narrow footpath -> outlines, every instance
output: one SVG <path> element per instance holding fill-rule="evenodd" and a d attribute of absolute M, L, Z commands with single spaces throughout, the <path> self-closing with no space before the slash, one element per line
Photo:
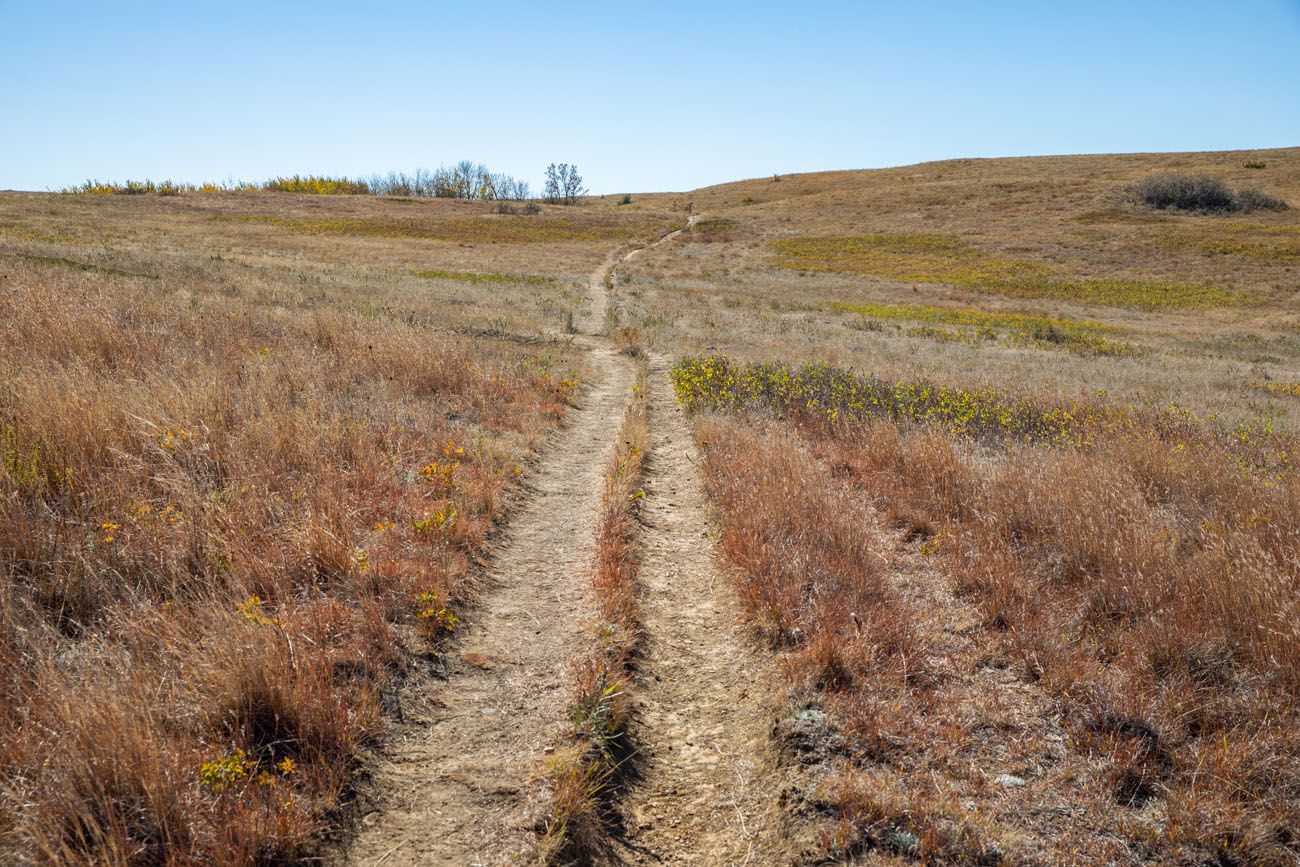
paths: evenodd
<path fill-rule="evenodd" d="M 592 275 L 576 341 L 588 352 L 589 383 L 530 481 L 527 504 L 509 520 L 478 605 L 466 616 L 464 631 L 448 653 L 446 680 L 408 703 L 422 709 L 398 722 L 361 796 L 368 807 L 356 836 L 340 854 L 343 863 L 359 865 L 488 865 L 528 863 L 536 844 L 535 825 L 544 805 L 535 772 L 565 736 L 571 660 L 581 649 L 594 610 L 587 578 L 606 464 L 631 394 L 636 366 L 600 335 L 618 265 L 678 236 L 680 229 L 643 248 L 612 253 Z M 777 709 L 775 662 L 746 636 L 733 593 L 715 562 L 713 536 L 689 421 L 674 401 L 665 359 L 653 360 L 650 381 L 651 448 L 647 468 L 641 572 L 647 650 L 639 668 L 633 740 L 641 776 L 620 806 L 627 820 L 612 852 L 620 864 L 781 865 L 794 863 L 779 841 L 779 784 L 768 732 Z"/>

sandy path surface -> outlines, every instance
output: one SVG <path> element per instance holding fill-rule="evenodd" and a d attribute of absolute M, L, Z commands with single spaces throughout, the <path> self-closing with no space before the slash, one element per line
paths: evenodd
<path fill-rule="evenodd" d="M 627 837 L 621 853 L 624 864 L 790 864 L 779 842 L 777 797 L 781 788 L 769 737 L 776 706 L 773 660 L 745 634 L 732 588 L 716 565 L 712 527 L 690 424 L 674 400 L 665 362 L 656 362 L 650 379 L 652 431 L 645 499 L 641 577 L 648 642 L 641 670 L 635 741 L 641 746 L 641 780 L 625 799 Z"/>
<path fill-rule="evenodd" d="M 591 611 L 586 575 L 602 486 L 602 473 L 624 413 L 634 375 L 633 364 L 594 336 L 604 315 L 606 273 L 619 258 L 613 256 L 592 275 L 590 304 L 578 340 L 587 347 L 591 376 L 577 406 L 543 454 L 540 466 L 530 481 L 526 505 L 509 520 L 477 606 L 465 618 L 464 632 L 447 656 L 448 672 L 425 719 L 399 723 L 363 794 L 374 807 L 362 818 L 360 831 L 343 853 L 348 863 L 480 865 L 519 862 L 534 848 L 535 788 L 528 781 L 542 759 L 564 736 L 568 694 L 568 662 L 580 647 Z"/>
<path fill-rule="evenodd" d="M 531 780 L 549 752 L 565 739 L 570 660 L 581 651 L 593 607 L 587 578 L 605 468 L 630 395 L 635 365 L 600 337 L 616 265 L 678 236 L 680 229 L 644 248 L 613 253 L 592 275 L 577 340 L 587 351 L 592 376 L 578 406 L 545 451 L 531 482 L 527 504 L 510 519 L 478 603 L 447 660 L 447 675 L 434 694 L 410 701 L 426 710 L 398 723 L 362 794 L 369 809 L 340 859 L 354 865 L 486 865 L 527 862 L 534 851 L 539 789 Z M 612 849 L 618 861 L 628 864 L 789 864 L 778 843 L 777 786 L 768 735 L 775 711 L 773 661 L 745 637 L 732 591 L 714 563 L 712 535 L 690 424 L 674 401 L 664 361 L 657 359 L 651 368 L 651 450 L 647 470 L 641 573 L 647 642 L 638 687 L 635 732 L 641 778 L 623 804 L 626 834 Z"/>

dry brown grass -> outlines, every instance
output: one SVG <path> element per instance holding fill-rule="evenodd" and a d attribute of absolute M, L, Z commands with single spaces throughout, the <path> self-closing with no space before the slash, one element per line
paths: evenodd
<path fill-rule="evenodd" d="M 810 808 L 828 814 L 827 851 L 854 862 L 1292 864 L 1300 853 L 1300 720 L 1295 716 L 1300 660 L 1296 448 L 1300 422 L 1289 388 L 1300 354 L 1291 243 L 1300 223 L 1294 211 L 1231 216 L 1151 213 L 1125 201 L 1128 184 L 1157 170 L 1203 171 L 1300 199 L 1297 151 L 1268 153 L 1268 176 L 1241 166 L 1257 154 L 1196 154 L 974 161 L 741 182 L 691 194 L 695 210 L 735 221 L 728 241 L 663 245 L 625 268 L 617 303 L 651 348 L 686 356 L 686 403 L 730 410 L 697 421 L 726 554 L 749 612 L 783 658 L 794 700 L 778 731 L 804 764 L 824 772 Z M 1123 334 L 1132 354 L 1066 355 L 1030 341 L 966 340 L 952 328 L 1050 319 L 1083 322 L 1100 333 Z M 1005 286 L 1037 278 L 1124 289 L 1129 298 L 1076 292 L 1027 302 Z M 720 351 L 745 361 L 829 364 L 869 370 L 860 389 L 826 369 L 729 368 L 699 354 Z M 1247 303 L 1182 312 L 1148 288 L 1195 285 Z M 710 388 L 728 392 L 723 400 L 698 400 Z"/>
<path fill-rule="evenodd" d="M 6 695 L 0 719 L 0 842 L 5 859 L 113 863 L 250 863 L 304 855 L 350 789 L 363 746 L 382 733 L 384 697 L 404 672 L 435 650 L 473 600 L 473 575 L 532 451 L 564 414 L 581 366 L 573 349 L 542 332 L 556 323 L 539 304 L 514 304 L 513 284 L 486 287 L 445 280 L 463 303 L 454 306 L 409 269 L 414 263 L 496 272 L 462 252 L 404 248 L 402 240 L 378 239 L 357 255 L 240 235 L 208 234 L 206 215 L 172 199 L 97 201 L 14 195 L 0 198 L 0 209 L 49 228 L 0 237 L 0 575 L 0 674 Z M 602 252 L 581 242 L 538 258 L 555 284 L 522 283 L 517 295 L 573 303 L 582 270 Z M 358 262 L 391 258 L 410 264 L 368 268 Z M 214 196 L 264 207 L 260 198 Z M 490 330 L 507 339 L 464 336 Z"/>
<path fill-rule="evenodd" d="M 723 516 L 723 550 L 741 572 L 741 595 L 764 630 L 794 648 L 785 656 L 794 685 L 813 692 L 846 732 L 850 746 L 871 761 L 904 767 L 889 756 L 927 712 L 925 662 L 931 655 L 908 636 L 909 613 L 878 577 L 881 557 L 870 544 L 881 522 L 855 504 L 863 497 L 900 517 L 922 550 L 982 611 L 984 625 L 1016 662 L 1016 671 L 1059 704 L 1073 739 L 1073 753 L 1104 758 L 1102 773 L 1117 815 L 1104 822 L 1128 849 L 1160 863 L 1289 863 L 1300 850 L 1292 831 L 1300 820 L 1300 721 L 1295 715 L 1300 665 L 1300 573 L 1294 553 L 1300 549 L 1300 487 L 1293 469 L 1254 461 L 1210 427 L 1166 430 L 1120 426 L 1095 433 L 1082 448 L 1029 443 L 978 448 L 939 427 L 913 427 L 882 419 L 832 425 L 804 416 L 803 439 L 769 422 L 705 420 L 698 435 L 708 446 L 710 488 Z M 914 797 L 900 815 L 881 794 L 882 779 L 848 772 L 834 845 L 889 847 L 889 835 L 906 829 L 928 855 L 962 863 L 987 850 L 976 824 L 958 820 L 962 835 L 934 837 L 925 817 L 950 813 L 910 781 Z M 918 683 L 892 696 L 890 673 L 901 668 Z M 1273 440 L 1268 447 L 1294 451 L 1295 440 Z M 1041 797 L 1070 798 L 1057 787 Z"/>
<path fill-rule="evenodd" d="M 1159 799 L 1159 824 L 1133 823 L 1130 845 L 1150 847 L 1171 862 L 1216 858 L 1232 863 L 1288 863 L 1300 844 L 1290 833 L 1300 821 L 1300 721 L 1295 717 L 1300 651 L 1297 621 L 1300 486 L 1293 472 L 1279 477 L 1243 466 L 1237 456 L 1208 443 L 1172 443 L 1147 436 L 1116 436 L 1084 451 L 1021 447 L 997 455 L 972 455 L 948 438 L 878 425 L 833 441 L 828 454 L 873 495 L 939 526 L 937 551 L 961 588 L 975 595 L 988 623 L 1007 632 L 1006 641 L 1029 677 L 1062 702 L 1080 748 L 1107 756 L 1115 802 L 1138 815 L 1151 799 Z"/>
<path fill-rule="evenodd" d="M 0 717 L 0 851 L 33 860 L 240 863 L 302 855 L 349 787 L 362 746 L 382 730 L 384 691 L 456 624 L 520 463 L 563 413 L 581 364 L 557 332 L 581 316 L 587 275 L 618 242 L 680 225 L 688 203 L 711 219 L 621 267 L 606 324 L 620 350 L 867 367 L 890 407 L 829 414 L 837 377 L 698 423 L 727 556 L 748 614 L 783 662 L 793 706 L 778 730 L 823 777 L 804 805 L 825 816 L 828 854 L 865 861 L 1290 864 L 1300 857 L 1300 633 L 1300 490 L 1293 467 L 1300 412 L 1292 386 L 1300 356 L 1295 210 L 1232 216 L 1154 213 L 1128 202 L 1128 185 L 1156 171 L 1204 172 L 1300 201 L 1300 151 L 983 160 L 746 181 L 692 193 L 505 216 L 473 203 L 228 192 L 194 197 L 0 195 L 0 672 L 8 700 Z M 591 653 L 574 662 L 574 742 L 552 767 L 553 807 L 543 855 L 582 858 L 601 847 L 627 749 L 628 695 L 639 638 L 635 516 L 646 421 L 633 407 L 609 476 L 593 581 L 601 619 Z M 1062 324 L 1124 339 L 1059 352 Z M 985 340 L 977 330 L 1024 326 L 1030 339 Z M 1026 778 L 1007 789 L 994 770 Z"/>
<path fill-rule="evenodd" d="M 645 228 L 627 220 L 617 224 L 594 223 L 553 214 L 545 216 L 487 214 L 471 216 L 438 217 L 433 219 L 387 218 L 296 218 L 264 214 L 243 214 L 232 217 L 222 214 L 212 219 L 264 224 L 294 232 L 319 235 L 372 237 L 396 237 L 455 242 L 501 244 L 529 244 L 574 241 L 625 241 L 637 236 Z"/>
<path fill-rule="evenodd" d="M 721 550 L 736 570 L 737 588 L 749 616 L 780 655 L 793 695 L 792 714 L 784 731 L 804 765 L 824 761 L 839 771 L 818 785 L 823 808 L 835 816 L 824 832 L 827 855 L 850 858 L 868 851 L 893 852 L 946 863 L 999 863 L 996 847 L 977 815 L 935 802 L 920 780 L 905 788 L 899 773 L 924 739 L 940 734 L 923 722 L 933 709 L 935 676 L 930 649 L 917 640 L 914 612 L 887 577 L 887 560 L 872 529 L 875 517 L 855 492 L 812 456 L 794 433 L 772 425 L 751 426 L 712 417 L 699 423 L 698 434 L 707 451 L 706 485 L 721 514 Z"/>
<path fill-rule="evenodd" d="M 951 161 L 890 169 L 763 178 L 696 191 L 689 196 L 696 212 L 733 221 L 729 240 L 710 244 L 675 243 L 658 248 L 622 268 L 622 320 L 643 330 L 648 346 L 677 356 L 716 349 L 744 359 L 827 362 L 865 369 L 887 378 L 931 378 L 972 386 L 1002 386 L 1009 381 L 1069 397 L 1088 397 L 1101 389 L 1138 404 L 1189 406 L 1199 413 L 1249 420 L 1269 413 L 1291 428 L 1300 427 L 1300 405 L 1250 388 L 1253 381 L 1287 378 L 1300 362 L 1300 320 L 1294 309 L 1300 278 L 1291 249 L 1300 228 L 1300 210 L 1227 216 L 1158 213 L 1127 203 L 1127 185 L 1159 170 L 1215 174 L 1234 187 L 1254 185 L 1300 203 L 1300 150 L 1253 153 L 1126 155 Z M 1084 320 L 1125 331 L 1134 354 L 1066 357 L 1048 342 L 965 339 L 926 320 L 935 310 Z M 826 238 L 934 239 L 930 249 L 891 251 L 872 246 L 847 258 L 864 269 L 796 271 L 781 266 L 780 243 L 804 250 Z M 919 311 L 913 326 L 899 319 L 877 329 L 841 312 L 846 307 L 885 305 Z M 1187 310 L 1160 305 L 1169 298 L 1187 301 L 1234 298 L 1249 302 Z M 1018 295 L 1017 280 L 1056 297 L 1018 298 L 995 293 L 1004 282 Z M 644 207 L 671 205 L 668 197 L 638 196 Z M 1130 299 L 1145 310 L 1088 302 Z M 1251 160 L 1266 162 L 1262 171 L 1242 167 Z"/>
<path fill-rule="evenodd" d="M 636 662 L 642 646 L 643 624 L 638 586 L 638 526 L 649 426 L 645 364 L 638 375 L 605 477 L 601 515 L 596 531 L 591 582 L 599 619 L 594 625 L 592 647 L 572 664 L 573 685 L 570 712 L 575 743 L 551 760 L 545 774 L 551 791 L 548 812 L 540 828 L 539 857 L 548 864 L 590 863 L 608 849 L 608 834 L 618 820 L 616 800 L 625 781 L 633 775 L 634 745 L 630 729 Z"/>

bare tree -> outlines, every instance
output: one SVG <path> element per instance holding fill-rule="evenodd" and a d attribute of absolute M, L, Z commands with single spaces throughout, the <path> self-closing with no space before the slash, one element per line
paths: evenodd
<path fill-rule="evenodd" d="M 391 171 L 386 175 L 375 174 L 366 179 L 357 179 L 372 193 L 382 195 L 442 197 L 490 201 L 506 199 L 523 200 L 530 198 L 530 185 L 507 174 L 490 172 L 484 164 L 463 160 L 451 167 L 443 166 L 432 172 L 419 168 L 413 174 Z"/>
<path fill-rule="evenodd" d="M 577 199 L 587 193 L 587 189 L 583 185 L 583 180 L 578 171 L 576 165 L 564 163 L 558 164 L 551 163 L 546 170 L 546 181 L 544 191 L 544 198 L 548 203 L 572 205 L 576 203 Z"/>
<path fill-rule="evenodd" d="M 558 204 L 561 200 L 561 187 L 558 166 L 554 163 L 547 165 L 546 172 L 546 179 L 544 184 L 543 199 L 549 204 Z"/>
<path fill-rule="evenodd" d="M 451 170 L 441 166 L 433 173 L 432 180 L 433 193 L 436 197 L 445 198 L 455 198 L 455 187 L 453 181 Z"/>
<path fill-rule="evenodd" d="M 589 191 L 583 186 L 583 179 L 578 173 L 576 165 L 567 165 L 567 173 L 562 173 L 562 188 L 566 204 L 575 204 L 578 198 L 584 195 Z"/>

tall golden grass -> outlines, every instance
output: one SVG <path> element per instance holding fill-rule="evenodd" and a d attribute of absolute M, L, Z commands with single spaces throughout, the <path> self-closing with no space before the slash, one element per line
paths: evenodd
<path fill-rule="evenodd" d="M 757 624 L 783 648 L 793 684 L 816 694 L 849 734 L 855 752 L 868 766 L 888 767 L 890 745 L 906 721 L 924 716 L 925 651 L 908 636 L 909 617 L 882 578 L 868 541 L 878 529 L 853 504 L 867 502 L 926 536 L 925 551 L 978 606 L 990 631 L 1018 661 L 1019 673 L 1058 701 L 1074 739 L 1071 749 L 1102 758 L 1115 812 L 1105 833 L 1163 863 L 1288 864 L 1300 854 L 1300 719 L 1295 711 L 1300 682 L 1300 480 L 1288 461 L 1265 459 L 1260 444 L 1207 424 L 1098 426 L 1080 439 L 981 438 L 936 420 L 871 413 L 837 417 L 775 402 L 702 417 L 696 431 L 707 448 L 707 485 L 722 515 L 724 551 L 738 570 L 740 592 Z M 863 790 L 860 775 L 850 775 L 834 799 L 842 825 L 831 837 L 841 853 L 864 847 L 890 848 L 889 835 L 906 831 L 926 857 L 973 864 L 989 853 L 980 830 L 932 821 L 934 805 Z M 1293 453 L 1296 441 L 1274 434 L 1266 449 Z M 1156 827 L 1138 816 L 1153 801 L 1163 817 Z"/>
<path fill-rule="evenodd" d="M 359 748 L 380 731 L 383 697 L 405 668 L 435 649 L 473 594 L 472 569 L 532 446 L 564 412 L 575 381 L 552 370 L 546 351 L 457 338 L 395 318 L 363 316 L 325 292 L 285 309 L 282 295 L 178 291 L 172 280 L 141 280 L 20 262 L 6 265 L 6 289 L 0 296 L 0 675 L 6 697 L 0 708 L 0 852 L 58 862 L 240 864 L 302 856 L 350 786 Z"/>

